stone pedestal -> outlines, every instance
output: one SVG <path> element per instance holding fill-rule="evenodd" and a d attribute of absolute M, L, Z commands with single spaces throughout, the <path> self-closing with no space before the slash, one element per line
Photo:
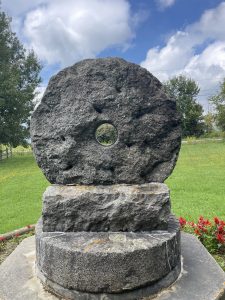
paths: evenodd
<path fill-rule="evenodd" d="M 92 299 L 93 293 L 99 295 L 103 293 L 120 295 L 121 299 L 125 293 L 144 288 L 151 294 L 169 286 L 176 280 L 180 272 L 180 234 L 179 223 L 170 211 L 170 204 L 169 191 L 166 185 L 161 183 L 152 183 L 140 185 L 85 186 L 65 186 L 55 185 L 48 188 L 43 196 L 43 209 L 42 218 L 37 225 L 36 230 L 37 274 L 46 287 L 65 298 L 70 293 L 72 299 L 82 299 L 79 295 L 87 294 L 85 299 Z"/>

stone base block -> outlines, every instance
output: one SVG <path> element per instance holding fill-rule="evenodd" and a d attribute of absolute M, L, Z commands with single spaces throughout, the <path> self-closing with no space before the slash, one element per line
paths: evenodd
<path fill-rule="evenodd" d="M 66 299 L 87 300 L 151 300 L 225 300 L 225 274 L 215 261 L 198 240 L 197 238 L 189 234 L 181 233 L 181 249 L 183 266 L 181 274 L 175 283 L 171 286 L 158 293 L 154 296 L 147 287 L 131 291 L 126 293 L 114 294 L 108 294 L 104 293 L 94 294 L 77 292 L 77 297 L 68 294 L 72 291 L 68 290 Z M 34 237 L 29 237 L 21 242 L 21 243 L 16 249 L 0 266 L 0 300 L 55 300 L 64 299 L 47 291 L 38 279 L 35 270 L 35 242 Z M 158 285 L 157 290 L 160 290 Z"/>
<path fill-rule="evenodd" d="M 166 289 L 173 284 L 180 274 L 181 270 L 181 264 L 179 263 L 172 271 L 163 278 L 148 286 L 143 287 L 133 290 L 120 293 L 93 293 L 81 292 L 73 289 L 69 289 L 65 288 L 58 284 L 46 278 L 37 268 L 36 273 L 38 277 L 41 281 L 43 285 L 46 290 L 61 298 L 63 295 L 63 299 L 72 300 L 132 300 L 143 299 L 147 296 L 149 300 L 159 292 Z"/>
<path fill-rule="evenodd" d="M 140 185 L 124 185 L 126 184 L 107 186 L 65 186 L 55 185 L 48 187 L 43 196 L 43 210 L 42 214 L 43 220 L 43 232 L 50 232 L 56 231 L 65 232 L 90 231 L 97 232 L 108 232 L 106 231 L 116 232 L 120 231 L 127 232 L 133 232 L 157 230 L 166 230 L 168 225 L 168 220 L 170 216 L 170 204 L 169 189 L 165 184 L 159 183 L 152 183 Z"/>
<path fill-rule="evenodd" d="M 180 264 L 180 236 L 179 225 L 175 217 L 170 218 L 168 231 L 156 231 L 149 233 L 93 232 L 77 232 L 67 233 L 53 232 L 47 233 L 42 231 L 42 223 L 37 224 L 36 237 L 37 263 L 37 267 L 39 271 L 47 280 L 46 282 L 54 282 L 65 289 L 91 293 L 121 293 L 154 284 L 172 272 L 170 277 L 169 284 L 176 280 Z M 173 271 L 177 266 L 178 270 Z M 168 280 L 165 285 L 168 286 Z"/>

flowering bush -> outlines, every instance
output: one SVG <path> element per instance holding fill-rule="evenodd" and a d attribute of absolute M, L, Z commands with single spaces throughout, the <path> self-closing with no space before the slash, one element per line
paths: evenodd
<path fill-rule="evenodd" d="M 201 216 L 200 216 L 197 223 L 191 222 L 186 221 L 184 218 L 180 217 L 179 220 L 181 228 L 183 228 L 185 232 L 193 233 L 197 236 L 202 243 L 208 250 L 209 252 L 213 254 L 218 253 L 225 254 L 225 222 L 217 217 L 214 218 L 213 222 L 211 222 L 207 219 L 205 219 Z"/>

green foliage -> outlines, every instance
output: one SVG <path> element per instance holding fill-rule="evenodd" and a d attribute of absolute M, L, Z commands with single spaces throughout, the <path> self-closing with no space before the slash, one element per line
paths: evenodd
<path fill-rule="evenodd" d="M 223 131 L 225 131 L 225 105 L 221 105 L 223 104 L 217 106 L 217 114 L 216 118 L 217 126 Z"/>
<path fill-rule="evenodd" d="M 218 139 L 225 139 L 225 132 L 217 130 L 213 130 L 212 132 L 207 133 L 207 132 L 202 136 L 200 137 L 203 138 Z"/>
<path fill-rule="evenodd" d="M 15 154 L 19 155 L 22 154 L 31 153 L 32 151 L 32 149 L 30 145 L 28 145 L 25 147 L 24 147 L 20 145 L 21 146 L 18 146 L 14 148 L 12 148 L 12 153 Z"/>
<path fill-rule="evenodd" d="M 225 273 L 225 253 L 224 255 L 220 254 L 212 254 L 212 255 L 217 262 L 224 271 Z"/>
<path fill-rule="evenodd" d="M 205 130 L 205 133 L 208 134 L 212 133 L 214 130 L 214 126 L 215 118 L 214 114 L 213 114 L 209 112 L 209 113 L 204 116 L 204 121 L 205 127 L 204 125 L 205 129 L 204 127 Z"/>
<path fill-rule="evenodd" d="M 12 31 L 10 25 L 11 20 L 5 13 L 0 10 L 0 144 L 16 146 L 20 144 L 26 144 L 26 140 L 29 136 L 28 124 L 30 112 L 33 108 L 33 103 L 32 101 L 35 95 L 35 89 L 40 82 L 39 74 L 41 67 L 33 51 L 27 52 L 16 36 Z"/>
<path fill-rule="evenodd" d="M 195 81 L 191 79 L 184 76 L 173 77 L 173 78 L 169 80 L 164 84 L 166 92 L 170 95 L 170 97 L 176 100 L 178 110 L 181 114 L 182 118 L 182 133 L 183 137 L 191 136 L 195 136 L 197 137 L 203 134 L 204 130 L 203 113 L 203 109 L 201 105 L 196 101 L 196 97 L 200 90 L 198 86 Z"/>
<path fill-rule="evenodd" d="M 197 140 L 195 136 L 190 136 L 189 138 L 189 135 L 186 139 L 187 143 L 190 144 L 195 144 Z"/>
<path fill-rule="evenodd" d="M 224 79 L 220 86 L 220 90 L 217 95 L 214 96 L 209 99 L 209 100 L 213 105 L 215 109 L 216 113 L 215 117 L 216 123 L 217 126 L 223 131 L 225 131 L 225 77 Z"/>

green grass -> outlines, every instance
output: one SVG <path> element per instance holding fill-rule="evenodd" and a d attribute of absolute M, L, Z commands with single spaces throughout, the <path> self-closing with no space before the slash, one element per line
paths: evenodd
<path fill-rule="evenodd" d="M 47 181 L 36 164 L 32 155 L 33 154 L 26 154 L 22 155 L 16 155 L 12 158 L 4 160 L 0 162 L 0 233 L 4 233 L 36 222 L 41 213 L 41 202 L 42 194 L 49 183 Z"/>
<path fill-rule="evenodd" d="M 173 173 L 166 182 L 169 186 L 171 190 L 172 206 L 174 213 L 178 216 L 182 216 L 190 220 L 196 221 L 200 215 L 209 218 L 217 216 L 225 220 L 225 142 L 206 142 L 208 143 L 188 144 L 183 144 L 177 165 Z M 41 202 L 42 195 L 45 189 L 49 184 L 37 166 L 31 153 L 22 155 L 17 155 L 12 158 L 0 162 L 0 233 L 2 233 L 31 224 L 35 223 L 41 214 Z"/>
<path fill-rule="evenodd" d="M 217 216 L 225 220 L 225 142 L 206 142 L 208 143 L 188 144 L 183 144 L 177 164 L 175 169 L 171 176 L 166 181 L 171 190 L 172 207 L 174 212 L 177 216 L 182 216 L 190 220 L 196 221 L 201 214 L 205 217 L 210 218 Z"/>

